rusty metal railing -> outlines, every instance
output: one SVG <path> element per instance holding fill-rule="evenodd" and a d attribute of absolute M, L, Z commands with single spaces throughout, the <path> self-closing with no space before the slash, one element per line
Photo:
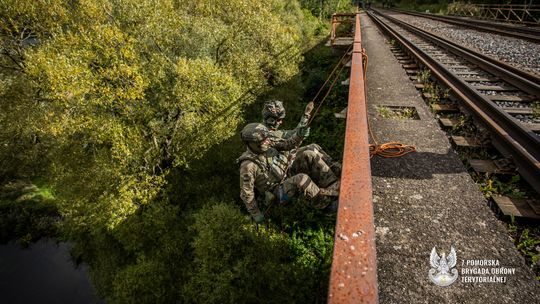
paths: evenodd
<path fill-rule="evenodd" d="M 337 29 L 340 24 L 349 24 L 355 21 L 353 20 L 356 14 L 350 13 L 336 13 L 332 15 L 331 22 L 331 27 L 330 42 L 333 46 L 337 38 L 339 38 L 338 35 Z"/>
<path fill-rule="evenodd" d="M 335 241 L 328 297 L 328 303 L 378 303 L 377 273 L 374 223 L 372 199 L 372 189 L 368 133 L 367 112 L 365 92 L 364 68 L 362 64 L 363 51 L 361 41 L 360 14 L 356 12 L 355 21 L 355 33 L 352 59 L 345 139 L 340 193 L 335 236 Z"/>

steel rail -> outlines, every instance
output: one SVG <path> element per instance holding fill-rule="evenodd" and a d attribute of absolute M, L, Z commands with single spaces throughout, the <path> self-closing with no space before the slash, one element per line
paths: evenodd
<path fill-rule="evenodd" d="M 367 120 L 367 111 L 365 93 L 364 67 L 362 65 L 362 58 L 363 54 L 361 42 L 360 13 L 356 13 L 355 20 L 355 33 L 353 49 L 346 126 L 341 183 L 334 243 L 333 257 L 328 296 L 328 303 L 378 303 L 378 291 L 374 223 L 372 197 L 372 189 Z"/>
<path fill-rule="evenodd" d="M 393 17 L 383 14 L 378 11 L 374 11 L 378 14 L 405 28 L 409 31 L 430 41 L 454 54 L 467 60 L 475 64 L 484 70 L 492 74 L 513 85 L 531 95 L 540 97 L 540 77 L 521 70 L 515 67 L 469 49 L 463 46 L 435 35 L 429 32 L 415 27 L 405 22 Z"/>
<path fill-rule="evenodd" d="M 396 9 L 392 9 L 392 11 L 410 15 L 422 17 L 462 26 L 488 32 L 531 41 L 536 43 L 540 43 L 540 32 L 539 30 L 526 27 L 521 27 L 509 26 L 492 22 L 459 19 L 454 17 L 446 16 L 437 16 L 430 14 L 400 10 Z"/>
<path fill-rule="evenodd" d="M 446 68 L 396 31 L 387 25 L 370 11 L 368 14 L 379 27 L 379 28 L 401 44 L 414 57 L 423 65 L 432 71 L 432 75 L 452 91 L 453 95 L 460 99 L 462 102 L 481 123 L 491 131 L 493 145 L 504 155 L 513 159 L 518 171 L 524 178 L 536 191 L 540 193 L 540 141 L 533 132 L 516 123 L 512 117 L 483 96 L 475 89 Z"/>

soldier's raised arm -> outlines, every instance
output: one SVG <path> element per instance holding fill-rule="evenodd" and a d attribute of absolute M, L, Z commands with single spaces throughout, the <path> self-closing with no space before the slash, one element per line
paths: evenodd
<path fill-rule="evenodd" d="M 272 142 L 272 147 L 279 151 L 288 151 L 293 149 L 297 147 L 297 146 L 303 139 L 309 135 L 309 127 L 300 127 L 294 130 L 297 131 L 289 138 L 278 141 Z"/>

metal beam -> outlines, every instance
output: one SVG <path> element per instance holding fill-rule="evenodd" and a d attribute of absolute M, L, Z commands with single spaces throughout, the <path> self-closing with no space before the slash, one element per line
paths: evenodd
<path fill-rule="evenodd" d="M 328 303 L 378 303 L 378 292 L 376 258 L 374 220 L 372 198 L 372 188 L 368 134 L 366 98 L 365 89 L 364 68 L 362 64 L 362 53 L 360 19 L 360 14 L 356 12 L 355 21 L 355 33 L 352 59 L 345 139 L 342 176 L 336 227 L 334 249 L 328 298 Z"/>

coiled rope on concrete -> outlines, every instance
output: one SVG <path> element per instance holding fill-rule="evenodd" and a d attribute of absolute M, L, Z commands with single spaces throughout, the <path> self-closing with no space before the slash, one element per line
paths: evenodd
<path fill-rule="evenodd" d="M 369 146 L 370 158 L 376 155 L 381 157 L 388 158 L 394 158 L 401 157 L 409 153 L 417 151 L 415 147 L 410 145 L 406 145 L 399 142 L 389 142 L 382 144 L 378 144 L 376 139 L 372 132 L 371 127 L 368 115 L 368 125 L 369 133 L 374 143 Z M 362 59 L 364 80 L 366 79 L 367 73 L 368 60 L 368 56 L 364 48 L 361 49 Z"/>

